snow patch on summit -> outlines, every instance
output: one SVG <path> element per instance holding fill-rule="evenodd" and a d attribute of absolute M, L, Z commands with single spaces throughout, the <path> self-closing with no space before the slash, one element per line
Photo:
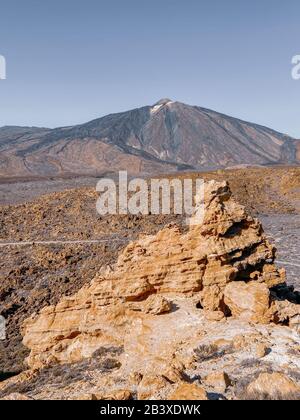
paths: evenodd
<path fill-rule="evenodd" d="M 152 113 L 150 114 L 153 114 L 159 111 L 160 108 L 164 106 L 162 105 L 155 105 L 155 106 L 151 108 L 150 112 Z"/>
<path fill-rule="evenodd" d="M 175 102 L 169 99 L 163 99 L 161 100 L 155 104 L 154 105 L 150 110 L 151 114 L 157 113 L 163 106 L 168 106 Z"/>

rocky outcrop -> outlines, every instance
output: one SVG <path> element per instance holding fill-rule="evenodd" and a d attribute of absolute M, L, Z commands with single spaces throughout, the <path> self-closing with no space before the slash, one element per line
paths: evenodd
<path fill-rule="evenodd" d="M 267 241 L 259 221 L 247 215 L 244 208 L 233 200 L 227 182 L 211 182 L 205 184 L 204 219 L 198 224 L 191 223 L 188 232 L 182 232 L 178 226 L 170 225 L 152 236 L 142 236 L 136 241 L 128 245 L 120 255 L 114 268 L 108 268 L 99 273 L 88 286 L 84 286 L 76 295 L 62 299 L 58 305 L 46 307 L 39 313 L 26 320 L 23 327 L 24 343 L 31 351 L 28 361 L 29 367 L 36 368 L 58 363 L 73 363 L 93 356 L 102 346 L 129 346 L 129 349 L 147 346 L 144 342 L 140 343 L 140 335 L 146 340 L 144 333 L 155 321 L 160 334 L 170 334 L 162 328 L 168 328 L 161 319 L 176 312 L 176 300 L 192 302 L 200 317 L 201 308 L 205 314 L 217 313 L 215 320 L 231 316 L 256 323 L 281 322 L 288 324 L 291 318 L 295 324 L 300 308 L 296 305 L 297 297 L 291 290 L 290 295 L 295 298 L 293 303 L 281 303 L 284 307 L 289 306 L 289 310 L 284 312 L 276 300 L 280 299 L 275 290 L 285 282 L 285 273 L 274 266 L 275 248 Z M 171 340 L 186 338 L 192 333 L 184 328 L 183 336 L 171 335 Z M 131 342 L 127 344 L 126 337 L 129 333 Z"/>

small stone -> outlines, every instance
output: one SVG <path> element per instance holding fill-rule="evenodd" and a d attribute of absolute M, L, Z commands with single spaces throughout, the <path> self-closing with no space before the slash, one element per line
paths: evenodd
<path fill-rule="evenodd" d="M 143 312 L 155 315 L 159 315 L 161 314 L 170 312 L 172 307 L 171 303 L 166 299 L 162 296 L 156 295 L 151 295 L 145 302 Z"/>
<path fill-rule="evenodd" d="M 207 320 L 210 321 L 220 321 L 224 319 L 225 319 L 224 313 L 221 311 L 204 311 L 204 315 Z"/>
<path fill-rule="evenodd" d="M 177 388 L 168 398 L 168 400 L 208 400 L 207 392 L 206 392 L 204 388 L 197 385 L 193 383 L 181 383 Z"/>
<path fill-rule="evenodd" d="M 256 357 L 258 358 L 262 358 L 266 356 L 268 352 L 268 346 L 264 345 L 263 343 L 259 343 L 256 347 L 255 354 L 256 352 Z"/>
<path fill-rule="evenodd" d="M 126 389 L 125 390 L 119 389 L 121 390 L 116 390 L 111 392 L 108 394 L 95 394 L 96 399 L 99 400 L 115 400 L 119 401 L 124 400 L 129 400 L 133 399 L 133 396 L 131 391 Z"/>
<path fill-rule="evenodd" d="M 213 372 L 206 377 L 204 381 L 206 385 L 207 385 L 213 388 L 216 392 L 223 393 L 225 392 L 227 388 L 231 385 L 231 382 L 229 377 L 226 372 Z"/>
<path fill-rule="evenodd" d="M 150 398 L 158 392 L 163 389 L 170 385 L 169 381 L 167 379 L 160 375 L 144 375 L 144 376 L 138 387 L 137 392 L 138 390 L 138 400 L 145 400 Z"/>
<path fill-rule="evenodd" d="M 131 372 L 129 376 L 129 382 L 134 385 L 138 385 L 142 380 L 143 379 L 143 375 L 141 373 L 137 372 Z"/>
<path fill-rule="evenodd" d="M 178 383 L 182 381 L 184 375 L 183 374 L 183 366 L 170 366 L 167 370 L 163 372 L 163 375 L 169 382 L 174 383 Z"/>

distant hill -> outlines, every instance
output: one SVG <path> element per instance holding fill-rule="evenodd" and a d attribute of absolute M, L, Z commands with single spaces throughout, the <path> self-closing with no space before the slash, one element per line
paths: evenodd
<path fill-rule="evenodd" d="M 300 141 L 265 127 L 247 122 L 196 106 L 192 106 L 167 99 L 163 99 L 152 106 L 148 106 L 116 114 L 112 114 L 80 125 L 52 129 L 32 127 L 20 127 L 10 126 L 0 128 L 0 177 L 27 176 L 50 176 L 72 174 L 98 174 L 126 169 L 133 174 L 141 173 L 168 172 L 175 170 L 191 169 L 204 170 L 244 165 L 300 164 Z"/>

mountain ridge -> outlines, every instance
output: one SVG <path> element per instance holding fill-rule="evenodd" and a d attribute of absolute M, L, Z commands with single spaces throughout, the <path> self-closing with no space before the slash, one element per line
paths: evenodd
<path fill-rule="evenodd" d="M 0 177 L 23 176 L 52 176 L 70 173 L 87 174 L 94 174 L 109 170 L 115 171 L 125 169 L 134 174 L 141 173 L 165 172 L 188 169 L 206 170 L 238 165 L 257 165 L 300 164 L 300 141 L 270 128 L 258 124 L 252 123 L 206 108 L 189 105 L 165 98 L 152 105 L 107 115 L 82 124 L 55 128 L 6 126 L 0 128 Z"/>

